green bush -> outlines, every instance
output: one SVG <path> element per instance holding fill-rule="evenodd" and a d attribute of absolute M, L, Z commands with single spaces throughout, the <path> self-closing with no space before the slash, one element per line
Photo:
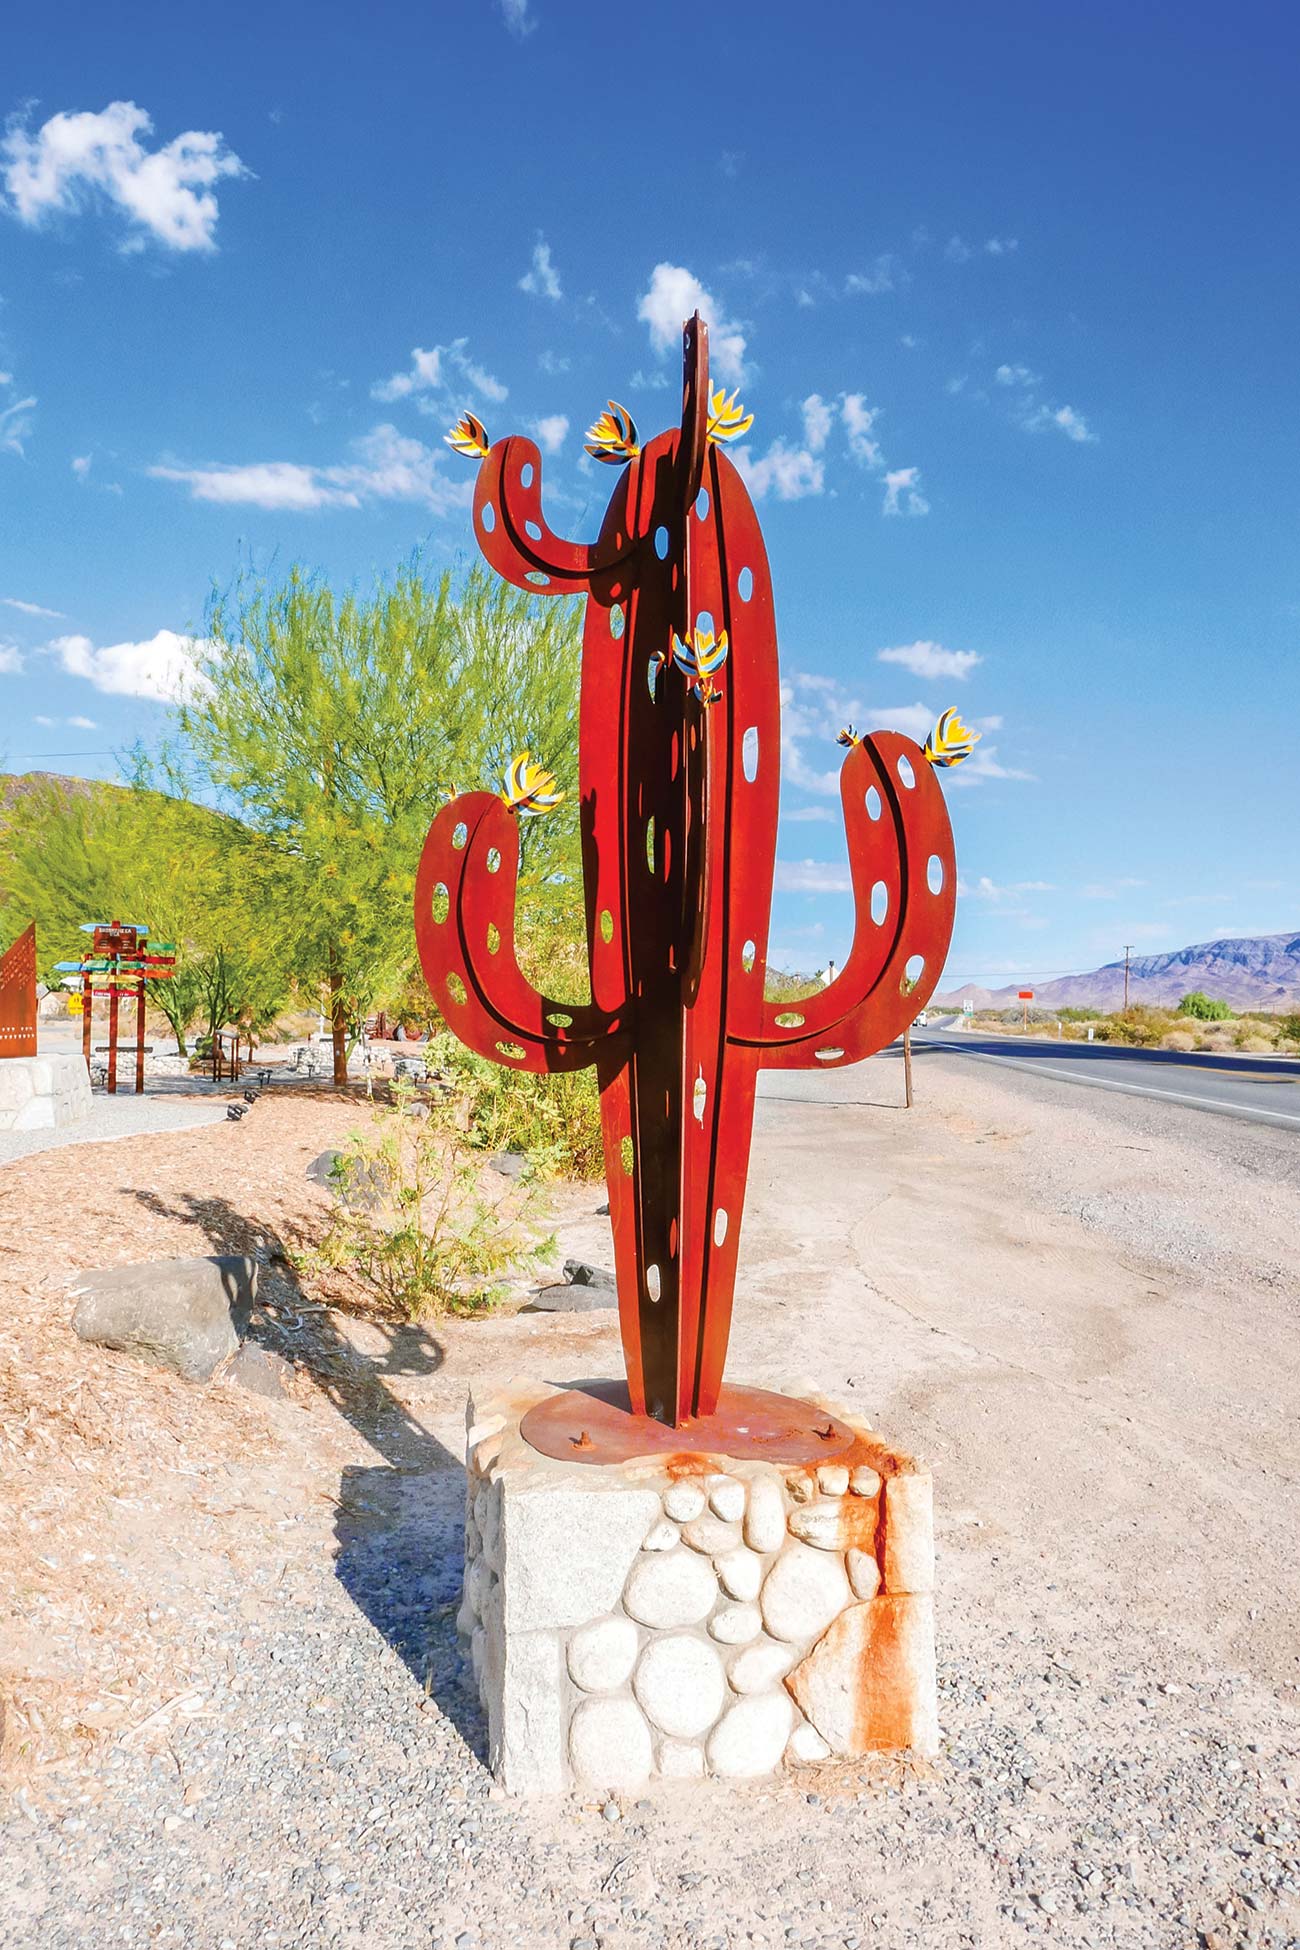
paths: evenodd
<path fill-rule="evenodd" d="M 1233 1014 L 1231 1007 L 1225 1002 L 1208 997 L 1204 992 L 1196 991 L 1185 995 L 1178 1004 L 1177 1014 L 1205 1021 L 1218 1021 L 1230 1019 Z"/>
<path fill-rule="evenodd" d="M 541 1075 L 519 1072 L 473 1054 L 450 1031 L 443 1031 L 424 1046 L 430 1067 L 448 1078 L 460 1099 L 464 1125 L 471 1145 L 490 1152 L 519 1151 L 528 1155 L 534 1177 L 599 1178 L 605 1169 L 595 1068 Z"/>
<path fill-rule="evenodd" d="M 430 1105 L 418 1102 L 410 1085 L 397 1084 L 392 1105 L 377 1110 L 371 1132 L 352 1132 L 331 1174 L 338 1201 L 324 1240 L 305 1260 L 309 1267 L 351 1271 L 389 1307 L 411 1319 L 448 1314 L 472 1315 L 488 1311 L 504 1293 L 507 1276 L 553 1254 L 554 1238 L 539 1241 L 526 1225 L 529 1195 L 505 1179 L 485 1192 L 482 1156 L 458 1127 L 456 1101 L 448 1096 Z M 373 1210 L 364 1209 L 354 1193 L 361 1186 L 376 1200 Z"/>
<path fill-rule="evenodd" d="M 1102 1019 L 1103 1012 L 1097 1009 L 1081 1005 L 1062 1007 L 1058 1013 L 1061 1021 L 1065 1023 L 1095 1022 Z"/>
<path fill-rule="evenodd" d="M 1289 1013 L 1279 1018 L 1277 1026 L 1280 1039 L 1300 1046 L 1300 1013 Z"/>
<path fill-rule="evenodd" d="M 1128 1009 L 1103 1018 L 1095 1024 L 1095 1040 L 1125 1044 L 1140 1047 L 1155 1047 L 1174 1024 L 1174 1019 L 1169 1012 L 1135 1004 Z"/>

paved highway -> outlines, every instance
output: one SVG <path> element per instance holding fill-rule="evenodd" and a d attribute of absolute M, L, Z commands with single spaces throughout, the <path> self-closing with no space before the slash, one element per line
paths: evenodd
<path fill-rule="evenodd" d="M 992 1036 L 973 1032 L 951 1032 L 943 1021 L 913 1032 L 913 1048 L 919 1054 L 928 1048 L 1093 1089 L 1145 1097 L 1300 1132 L 1300 1060 L 1274 1057 L 1233 1057 L 1043 1039 Z"/>

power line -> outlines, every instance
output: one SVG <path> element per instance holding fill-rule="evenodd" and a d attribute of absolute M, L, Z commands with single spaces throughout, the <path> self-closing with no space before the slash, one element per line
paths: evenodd
<path fill-rule="evenodd" d="M 118 754 L 113 750 L 96 751 L 30 752 L 19 752 L 13 756 L 24 759 L 77 758 L 96 757 L 114 757 Z"/>

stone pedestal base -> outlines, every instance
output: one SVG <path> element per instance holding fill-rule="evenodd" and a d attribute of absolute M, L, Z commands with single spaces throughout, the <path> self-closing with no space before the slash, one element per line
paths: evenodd
<path fill-rule="evenodd" d="M 78 1056 L 67 1053 L 47 1056 L 7 1057 L 0 1060 L 0 1130 L 23 1131 L 58 1127 L 79 1122 L 90 1114 L 92 1107 L 91 1088 L 85 1062 Z"/>
<path fill-rule="evenodd" d="M 796 1766 L 902 1747 L 930 1754 L 937 1746 L 933 1603 L 932 1491 L 929 1474 L 855 1422 L 853 1450 L 833 1463 L 795 1465 L 683 1451 L 616 1463 L 555 1462 L 528 1446 L 518 1431 L 524 1414 L 555 1391 L 539 1384 L 517 1383 L 468 1403 L 465 1589 L 460 1618 L 488 1719 L 490 1766 L 508 1793 L 635 1789 L 655 1777 L 753 1779 Z"/>

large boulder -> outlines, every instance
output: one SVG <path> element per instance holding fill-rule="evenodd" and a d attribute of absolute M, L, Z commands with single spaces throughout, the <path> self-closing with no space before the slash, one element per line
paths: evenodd
<path fill-rule="evenodd" d="M 258 1265 L 250 1256 L 224 1255 L 156 1261 L 85 1272 L 70 1290 L 77 1302 L 72 1326 L 82 1340 L 120 1350 L 194 1381 L 206 1381 L 239 1350 L 256 1296 Z"/>

